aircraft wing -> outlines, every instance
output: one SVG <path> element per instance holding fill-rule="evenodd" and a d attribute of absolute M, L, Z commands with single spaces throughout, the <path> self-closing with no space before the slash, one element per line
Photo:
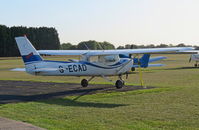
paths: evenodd
<path fill-rule="evenodd" d="M 83 55 L 91 51 L 87 50 L 38 50 L 39 54 L 52 55 Z M 97 51 L 99 51 L 98 49 Z"/>
<path fill-rule="evenodd" d="M 195 48 L 191 47 L 174 47 L 172 48 L 155 48 L 139 49 L 126 49 L 110 50 L 38 50 L 39 54 L 52 55 L 87 55 L 91 56 L 102 55 L 109 55 L 126 54 L 135 54 L 152 53 L 169 52 L 176 52 L 188 50 L 192 50 Z"/>

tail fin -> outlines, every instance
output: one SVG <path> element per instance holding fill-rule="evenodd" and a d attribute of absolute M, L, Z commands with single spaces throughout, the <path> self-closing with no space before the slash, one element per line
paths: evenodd
<path fill-rule="evenodd" d="M 140 67 L 144 68 L 148 67 L 149 60 L 150 56 L 150 54 L 144 54 L 140 59 L 136 58 L 134 58 L 134 65 L 138 65 L 140 62 Z"/>
<path fill-rule="evenodd" d="M 144 68 L 148 67 L 149 60 L 150 56 L 150 54 L 144 54 L 140 59 L 141 65 L 140 66 Z"/>
<path fill-rule="evenodd" d="M 44 60 L 42 58 L 36 50 L 31 43 L 27 38 L 26 36 L 22 37 L 16 37 L 15 39 L 17 43 L 17 45 L 19 49 L 21 55 L 24 62 L 24 63 L 29 62 L 36 61 L 40 61 Z"/>

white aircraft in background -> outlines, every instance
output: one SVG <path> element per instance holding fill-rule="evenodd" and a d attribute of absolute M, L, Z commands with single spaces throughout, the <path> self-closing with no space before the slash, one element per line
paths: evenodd
<path fill-rule="evenodd" d="M 186 50 L 182 51 L 178 51 L 186 54 L 189 53 L 191 53 L 189 60 L 189 64 L 191 61 L 195 61 L 194 67 L 199 67 L 199 50 Z"/>
<path fill-rule="evenodd" d="M 195 50 L 197 51 L 191 51 L 196 53 L 198 54 L 191 54 L 189 61 L 189 62 L 194 61 L 195 61 L 194 67 L 199 67 L 199 63 L 198 65 L 199 61 L 199 51 Z"/>
<path fill-rule="evenodd" d="M 122 75 L 127 74 L 132 70 L 138 67 L 162 66 L 162 64 L 149 64 L 147 63 L 155 61 L 166 58 L 164 57 L 158 57 L 149 59 L 150 53 L 169 52 L 175 52 L 187 50 L 192 50 L 192 47 L 168 48 L 161 48 L 139 49 L 133 49 L 111 50 L 39 50 L 37 51 L 32 45 L 25 35 L 24 37 L 16 37 L 15 39 L 17 43 L 19 50 L 25 65 L 25 69 L 21 69 L 32 75 L 55 76 L 90 76 L 90 79 L 83 79 L 80 84 L 84 87 L 88 87 L 88 82 L 92 80 L 96 76 L 100 76 L 106 80 L 110 81 L 107 76 L 112 76 L 117 75 L 119 78 L 115 83 L 116 88 L 122 88 L 124 85 L 124 80 L 122 79 Z M 68 61 L 58 61 L 44 60 L 39 54 L 52 55 L 76 55 L 81 56 L 80 60 L 73 59 Z M 134 54 L 144 54 L 142 58 L 137 58 L 130 56 Z"/>

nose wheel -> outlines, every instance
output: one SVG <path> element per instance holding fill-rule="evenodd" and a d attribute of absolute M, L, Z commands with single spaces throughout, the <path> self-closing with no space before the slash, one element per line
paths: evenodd
<path fill-rule="evenodd" d="M 90 77 L 87 81 L 87 79 L 82 79 L 81 82 L 81 86 L 83 87 L 87 87 L 89 82 L 95 77 L 94 76 Z"/>
<path fill-rule="evenodd" d="M 88 85 L 88 80 L 84 79 L 82 79 L 81 84 L 82 87 L 87 87 Z"/>
<path fill-rule="evenodd" d="M 122 80 L 117 80 L 115 84 L 115 87 L 118 89 L 122 88 L 124 86 L 125 82 Z"/>

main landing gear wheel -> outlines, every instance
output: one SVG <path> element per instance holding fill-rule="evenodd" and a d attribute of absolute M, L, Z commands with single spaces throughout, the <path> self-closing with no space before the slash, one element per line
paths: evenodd
<path fill-rule="evenodd" d="M 122 88 L 124 85 L 124 81 L 122 80 L 117 80 L 115 84 L 115 87 L 118 89 Z"/>
<path fill-rule="evenodd" d="M 86 79 L 82 79 L 81 83 L 82 87 L 87 87 L 88 85 L 88 81 Z"/>
<path fill-rule="evenodd" d="M 194 64 L 194 67 L 198 67 L 198 65 L 196 64 Z"/>

